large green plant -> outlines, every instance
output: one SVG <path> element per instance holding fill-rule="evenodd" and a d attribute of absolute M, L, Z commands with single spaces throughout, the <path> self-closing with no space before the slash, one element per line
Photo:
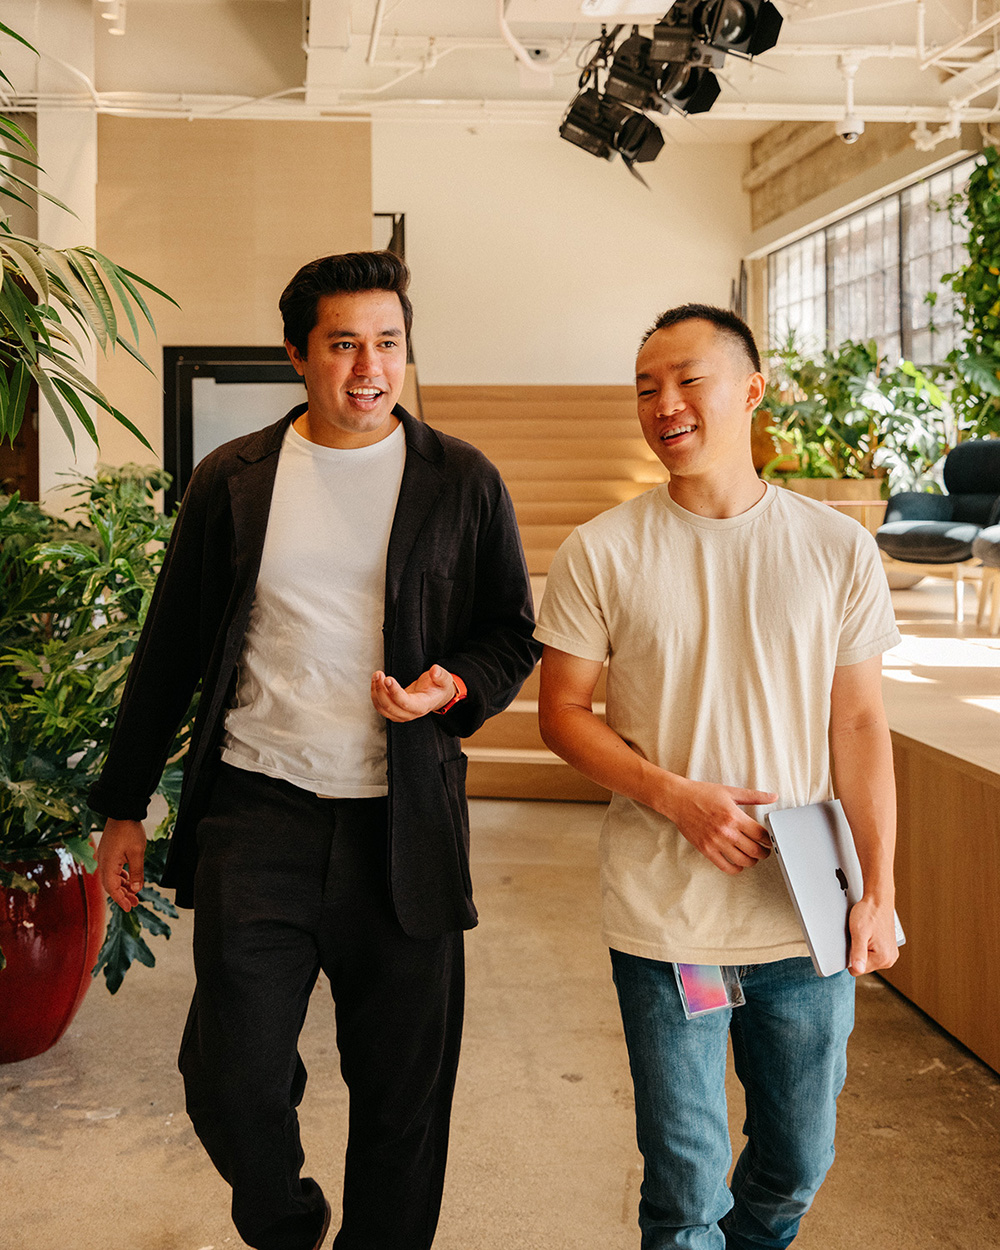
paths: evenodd
<path fill-rule="evenodd" d="M 0 440 L 14 441 L 21 427 L 32 381 L 37 385 L 71 444 L 75 447 L 74 421 L 78 422 L 96 444 L 97 434 L 86 403 L 92 402 L 134 433 L 149 448 L 147 440 L 134 425 L 80 369 L 85 359 L 82 338 L 94 338 L 105 354 L 119 346 L 149 370 L 138 348 L 140 317 L 155 331 L 153 319 L 140 287 L 169 299 L 160 289 L 88 246 L 60 249 L 15 233 L 3 204 L 28 203 L 24 196 L 38 195 L 65 209 L 62 203 L 33 184 L 28 173 L 41 168 L 33 159 L 34 147 L 25 131 L 9 118 L 0 115 L 0 148 L 5 148 L 0 169 Z M 21 36 L 0 22 L 0 33 L 35 51 Z M 9 78 L 0 69 L 0 78 L 10 86 Z"/>
<path fill-rule="evenodd" d="M 94 867 L 89 840 L 97 822 L 86 797 L 103 763 L 128 668 L 153 589 L 171 522 L 153 507 L 153 493 L 170 482 L 164 471 L 127 466 L 78 481 L 78 506 L 64 519 L 53 518 L 19 497 L 0 498 L 0 885 L 10 888 L 33 888 L 10 864 L 51 855 L 62 844 L 91 871 Z M 150 965 L 155 962 L 141 929 L 169 936 L 169 927 L 154 911 L 176 915 L 171 904 L 150 885 L 141 892 L 142 905 L 127 914 L 112 905 L 107 937 L 98 962 L 113 993 L 133 958 Z M 147 876 L 157 882 L 179 788 L 180 768 L 176 757 L 186 748 L 190 717 L 178 737 L 160 788 L 171 814 L 152 835 Z"/>
<path fill-rule="evenodd" d="M 968 227 L 967 263 L 954 272 L 943 276 L 958 296 L 956 309 L 965 334 L 965 342 L 948 355 L 948 362 L 954 372 L 951 384 L 951 399 L 965 427 L 976 437 L 1000 434 L 1000 154 L 995 147 L 987 147 L 970 175 L 967 190 L 953 197 L 949 204 L 953 220 Z"/>
<path fill-rule="evenodd" d="M 881 478 L 895 490 L 911 489 L 925 479 L 952 444 L 954 419 L 942 390 L 909 360 L 892 366 L 874 342 L 847 341 L 813 359 L 801 353 L 792 337 L 771 355 L 771 376 L 762 406 L 770 416 L 772 432 L 785 447 L 764 469 L 765 476 L 772 476 L 788 464 L 790 451 L 797 476 L 841 478 Z"/>

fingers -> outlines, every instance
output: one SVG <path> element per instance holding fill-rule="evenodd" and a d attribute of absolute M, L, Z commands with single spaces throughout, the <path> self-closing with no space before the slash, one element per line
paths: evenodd
<path fill-rule="evenodd" d="M 848 969 L 855 976 L 890 967 L 898 960 L 899 952 L 895 936 L 895 921 L 891 920 L 891 929 L 887 927 L 890 922 L 880 911 L 863 900 L 852 908 L 849 920 L 850 942 Z"/>
<path fill-rule="evenodd" d="M 736 804 L 742 806 L 759 806 L 768 805 L 778 801 L 778 793 L 728 787 L 731 797 Z"/>
<path fill-rule="evenodd" d="M 144 884 L 144 867 L 145 835 L 141 821 L 121 821 L 108 819 L 97 849 L 98 870 L 103 887 L 111 899 L 126 912 L 138 904 L 138 895 Z"/>
<path fill-rule="evenodd" d="M 407 687 L 403 687 L 393 678 L 380 671 L 373 673 L 371 684 L 371 699 L 374 707 L 383 717 L 398 723 L 406 722 L 423 716 L 443 706 L 453 696 L 455 684 L 450 672 L 435 664 Z"/>

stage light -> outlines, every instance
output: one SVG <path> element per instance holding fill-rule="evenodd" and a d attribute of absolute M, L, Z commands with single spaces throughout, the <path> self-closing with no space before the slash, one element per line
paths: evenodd
<path fill-rule="evenodd" d="M 560 136 L 591 154 L 610 161 L 615 155 L 614 139 L 615 125 L 609 116 L 604 101 L 595 87 L 583 91 L 572 101 L 559 129 Z"/>
<path fill-rule="evenodd" d="M 771 0 L 712 0 L 705 7 L 703 21 L 706 39 L 712 46 L 731 53 L 753 56 L 773 48 L 777 43 L 783 19 L 781 14 Z"/>
<path fill-rule="evenodd" d="M 632 33 L 618 48 L 608 69 L 605 90 L 607 96 L 620 100 L 636 109 L 642 109 L 650 106 L 654 83 L 655 73 L 649 62 L 651 39 L 640 36 L 635 28 Z"/>
<path fill-rule="evenodd" d="M 685 115 L 708 112 L 720 94 L 720 84 L 712 70 L 723 66 L 728 55 L 750 58 L 775 46 L 783 20 L 772 0 L 677 0 L 653 27 L 651 39 L 641 34 L 639 25 L 633 25 L 630 34 L 615 48 L 624 26 L 602 27 L 600 37 L 588 44 L 580 60 L 579 93 L 570 105 L 560 127 L 560 136 L 589 152 L 609 161 L 618 152 L 632 173 L 639 177 L 633 165 L 654 159 L 664 145 L 663 134 L 645 113 L 651 109 L 664 114 L 673 109 Z"/>
<path fill-rule="evenodd" d="M 715 66 L 721 65 L 726 53 L 753 57 L 776 46 L 782 23 L 782 16 L 771 0 L 679 0 L 654 28 L 650 56 L 651 61 L 679 61 L 685 59 L 684 49 L 691 41 L 702 42 L 716 52 Z"/>
<path fill-rule="evenodd" d="M 559 129 L 560 136 L 598 158 L 612 160 L 617 153 L 630 169 L 635 164 L 654 160 L 664 145 L 663 137 L 657 125 L 647 117 L 619 101 L 602 96 L 595 88 L 588 88 L 579 94 L 572 102 Z"/>
<path fill-rule="evenodd" d="M 695 114 L 708 111 L 720 94 L 720 85 L 714 74 L 706 67 L 689 63 L 673 62 L 663 66 L 656 83 L 657 107 L 664 111 L 668 107 L 686 114 Z"/>

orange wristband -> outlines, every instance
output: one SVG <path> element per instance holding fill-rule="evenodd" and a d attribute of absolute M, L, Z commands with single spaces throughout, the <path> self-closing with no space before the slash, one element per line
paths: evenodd
<path fill-rule="evenodd" d="M 443 714 L 449 711 L 459 702 L 467 697 L 467 688 L 463 680 L 452 672 L 450 675 L 455 683 L 456 692 L 452 698 L 442 707 L 435 710 L 437 714 Z"/>

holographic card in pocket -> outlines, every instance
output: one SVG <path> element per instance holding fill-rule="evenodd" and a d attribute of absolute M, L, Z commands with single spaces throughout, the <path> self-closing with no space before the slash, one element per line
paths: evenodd
<path fill-rule="evenodd" d="M 674 963 L 674 971 L 686 1019 L 692 1019 L 721 1009 L 742 1005 L 745 1000 L 736 967 L 728 966 L 682 964 Z"/>

